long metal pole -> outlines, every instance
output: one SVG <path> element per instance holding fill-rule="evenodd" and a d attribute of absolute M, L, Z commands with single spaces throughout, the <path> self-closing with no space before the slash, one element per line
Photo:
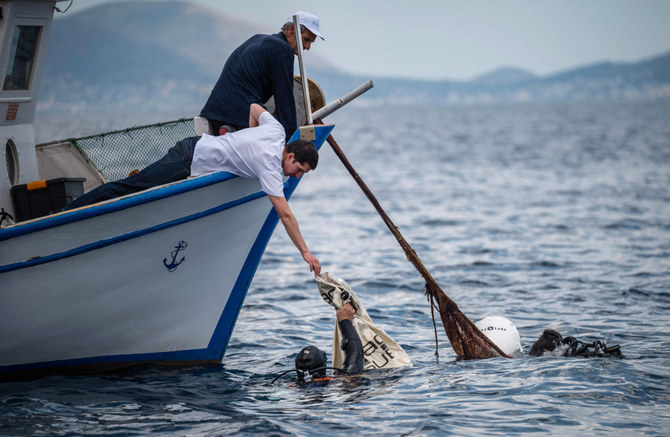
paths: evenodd
<path fill-rule="evenodd" d="M 296 49 L 298 57 L 304 102 L 305 103 L 306 119 L 306 125 L 312 125 L 313 123 L 311 104 L 309 94 L 308 83 L 302 56 L 302 43 L 301 30 L 298 16 L 294 14 L 293 20 L 296 42 Z"/>
<path fill-rule="evenodd" d="M 333 101 L 320 109 L 316 111 L 311 115 L 313 120 L 324 118 L 348 103 L 373 87 L 374 86 L 373 81 L 369 80 L 344 96 Z"/>

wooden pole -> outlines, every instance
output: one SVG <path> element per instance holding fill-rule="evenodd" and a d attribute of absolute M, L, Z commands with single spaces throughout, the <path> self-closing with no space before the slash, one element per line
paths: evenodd
<path fill-rule="evenodd" d="M 481 332 L 471 320 L 461 312 L 456 303 L 445 294 L 421 261 L 417 254 L 405 239 L 381 206 L 374 195 L 353 167 L 342 150 L 330 134 L 327 140 L 331 147 L 377 211 L 404 251 L 408 259 L 415 267 L 426 283 L 426 293 L 431 301 L 431 309 L 433 299 L 437 300 L 441 318 L 447 335 L 456 354 L 465 359 L 488 358 L 499 356 L 511 358 Z M 321 119 L 316 119 L 317 123 L 321 123 Z"/>

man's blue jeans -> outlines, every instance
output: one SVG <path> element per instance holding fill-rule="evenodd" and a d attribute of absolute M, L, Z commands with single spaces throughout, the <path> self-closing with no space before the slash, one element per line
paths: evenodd
<path fill-rule="evenodd" d="M 67 210 L 126 195 L 153 187 L 187 178 L 190 174 L 190 169 L 195 146 L 200 137 L 190 137 L 177 142 L 175 146 L 169 149 L 164 157 L 135 174 L 124 179 L 107 183 L 77 198 L 62 210 Z"/>

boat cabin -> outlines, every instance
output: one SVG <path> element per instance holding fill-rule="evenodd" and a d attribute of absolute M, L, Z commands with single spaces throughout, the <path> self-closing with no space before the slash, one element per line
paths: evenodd
<path fill-rule="evenodd" d="M 39 181 L 41 176 L 35 150 L 33 124 L 41 78 L 44 66 L 54 9 L 59 1 L 49 0 L 27 0 L 23 1 L 0 1 L 0 83 L 0 147 L 5 165 L 0 165 L 0 208 L 16 218 L 17 212 L 12 196 L 12 187 Z"/>

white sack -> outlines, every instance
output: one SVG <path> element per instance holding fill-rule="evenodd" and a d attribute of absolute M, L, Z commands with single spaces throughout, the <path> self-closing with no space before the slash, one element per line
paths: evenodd
<path fill-rule="evenodd" d="M 350 286 L 343 280 L 325 272 L 315 277 L 321 297 L 329 304 L 338 309 L 348 302 L 352 303 L 356 311 L 352 324 L 360 337 L 363 345 L 364 359 L 364 369 L 389 368 L 408 366 L 412 366 L 411 360 L 405 351 L 387 334 L 380 328 L 376 327 L 362 304 Z M 343 336 L 336 320 L 333 340 L 332 357 L 332 367 L 341 367 L 345 357 L 340 347 Z"/>

